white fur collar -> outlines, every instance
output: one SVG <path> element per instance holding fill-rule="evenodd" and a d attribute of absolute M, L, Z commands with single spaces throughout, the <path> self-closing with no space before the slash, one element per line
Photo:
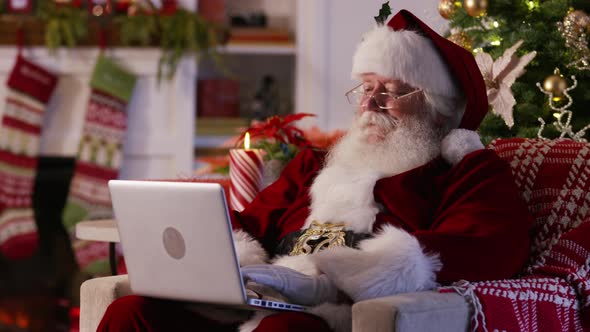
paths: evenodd
<path fill-rule="evenodd" d="M 374 200 L 373 189 L 376 181 L 384 175 L 376 171 L 369 170 L 363 173 L 335 165 L 324 168 L 316 178 L 311 188 L 312 205 L 310 214 L 303 228 L 308 228 L 313 220 L 323 223 L 327 222 L 344 223 L 348 229 L 358 232 L 371 232 L 375 217 L 379 209 Z"/>

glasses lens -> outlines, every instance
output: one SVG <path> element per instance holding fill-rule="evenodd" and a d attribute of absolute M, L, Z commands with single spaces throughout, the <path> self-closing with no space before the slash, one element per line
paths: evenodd
<path fill-rule="evenodd" d="M 374 96 L 375 101 L 378 106 L 379 107 L 383 109 L 388 109 L 392 108 L 395 100 L 390 94 L 386 93 L 379 93 L 375 95 Z"/>
<path fill-rule="evenodd" d="M 364 97 L 364 92 L 359 90 L 353 90 L 346 95 L 347 98 L 349 103 L 353 105 L 359 105 L 362 101 Z"/>

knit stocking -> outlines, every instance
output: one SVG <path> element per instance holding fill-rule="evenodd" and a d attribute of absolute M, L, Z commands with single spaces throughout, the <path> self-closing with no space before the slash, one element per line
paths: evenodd
<path fill-rule="evenodd" d="M 10 260 L 24 259 L 30 257 L 36 250 L 38 243 L 37 229 L 32 206 L 32 198 L 34 187 L 34 180 L 37 168 L 39 146 L 43 117 L 47 104 L 53 92 L 57 82 L 57 77 L 46 70 L 28 61 L 19 55 L 8 79 L 2 119 L 0 126 L 0 251 L 3 256 Z"/>
<path fill-rule="evenodd" d="M 78 240 L 75 236 L 75 225 L 82 220 L 86 220 L 112 218 L 112 208 L 107 184 L 109 180 L 117 178 L 122 157 L 122 144 L 126 128 L 127 115 L 125 111 L 135 83 L 135 77 L 122 69 L 106 58 L 100 56 L 97 62 L 91 82 L 92 89 L 87 108 L 81 141 L 79 147 L 77 160 L 63 217 L 64 226 L 70 233 L 75 256 L 81 270 L 91 275 L 103 275 L 108 273 L 108 243 Z"/>

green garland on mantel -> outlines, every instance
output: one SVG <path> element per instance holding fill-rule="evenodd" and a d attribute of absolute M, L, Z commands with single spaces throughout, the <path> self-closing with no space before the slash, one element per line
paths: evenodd
<path fill-rule="evenodd" d="M 157 10 L 150 13 L 141 10 L 134 15 L 117 15 L 112 18 L 104 18 L 97 22 L 104 26 L 112 22 L 119 26 L 119 41 L 121 46 L 139 46 L 144 47 L 158 45 L 163 52 L 158 64 L 158 78 L 172 78 L 183 55 L 188 54 L 194 54 L 198 59 L 205 54 L 210 55 L 217 65 L 225 70 L 215 47 L 221 44 L 221 36 L 227 33 L 223 27 L 209 22 L 198 14 L 178 7 L 173 13 L 164 15 L 156 14 Z M 89 16 L 86 8 L 56 4 L 52 1 L 40 1 L 34 16 L 45 22 L 44 38 L 46 47 L 53 53 L 60 47 L 75 47 L 88 36 L 89 20 L 95 20 Z"/>

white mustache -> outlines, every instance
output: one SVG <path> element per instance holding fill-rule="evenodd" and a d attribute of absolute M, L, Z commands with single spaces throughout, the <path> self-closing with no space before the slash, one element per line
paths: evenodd
<path fill-rule="evenodd" d="M 385 113 L 381 113 L 370 111 L 365 111 L 361 116 L 358 121 L 359 121 L 359 126 L 364 129 L 372 125 L 376 126 L 382 129 L 387 130 L 394 129 L 398 125 L 399 121 L 398 119 L 390 115 Z"/>

